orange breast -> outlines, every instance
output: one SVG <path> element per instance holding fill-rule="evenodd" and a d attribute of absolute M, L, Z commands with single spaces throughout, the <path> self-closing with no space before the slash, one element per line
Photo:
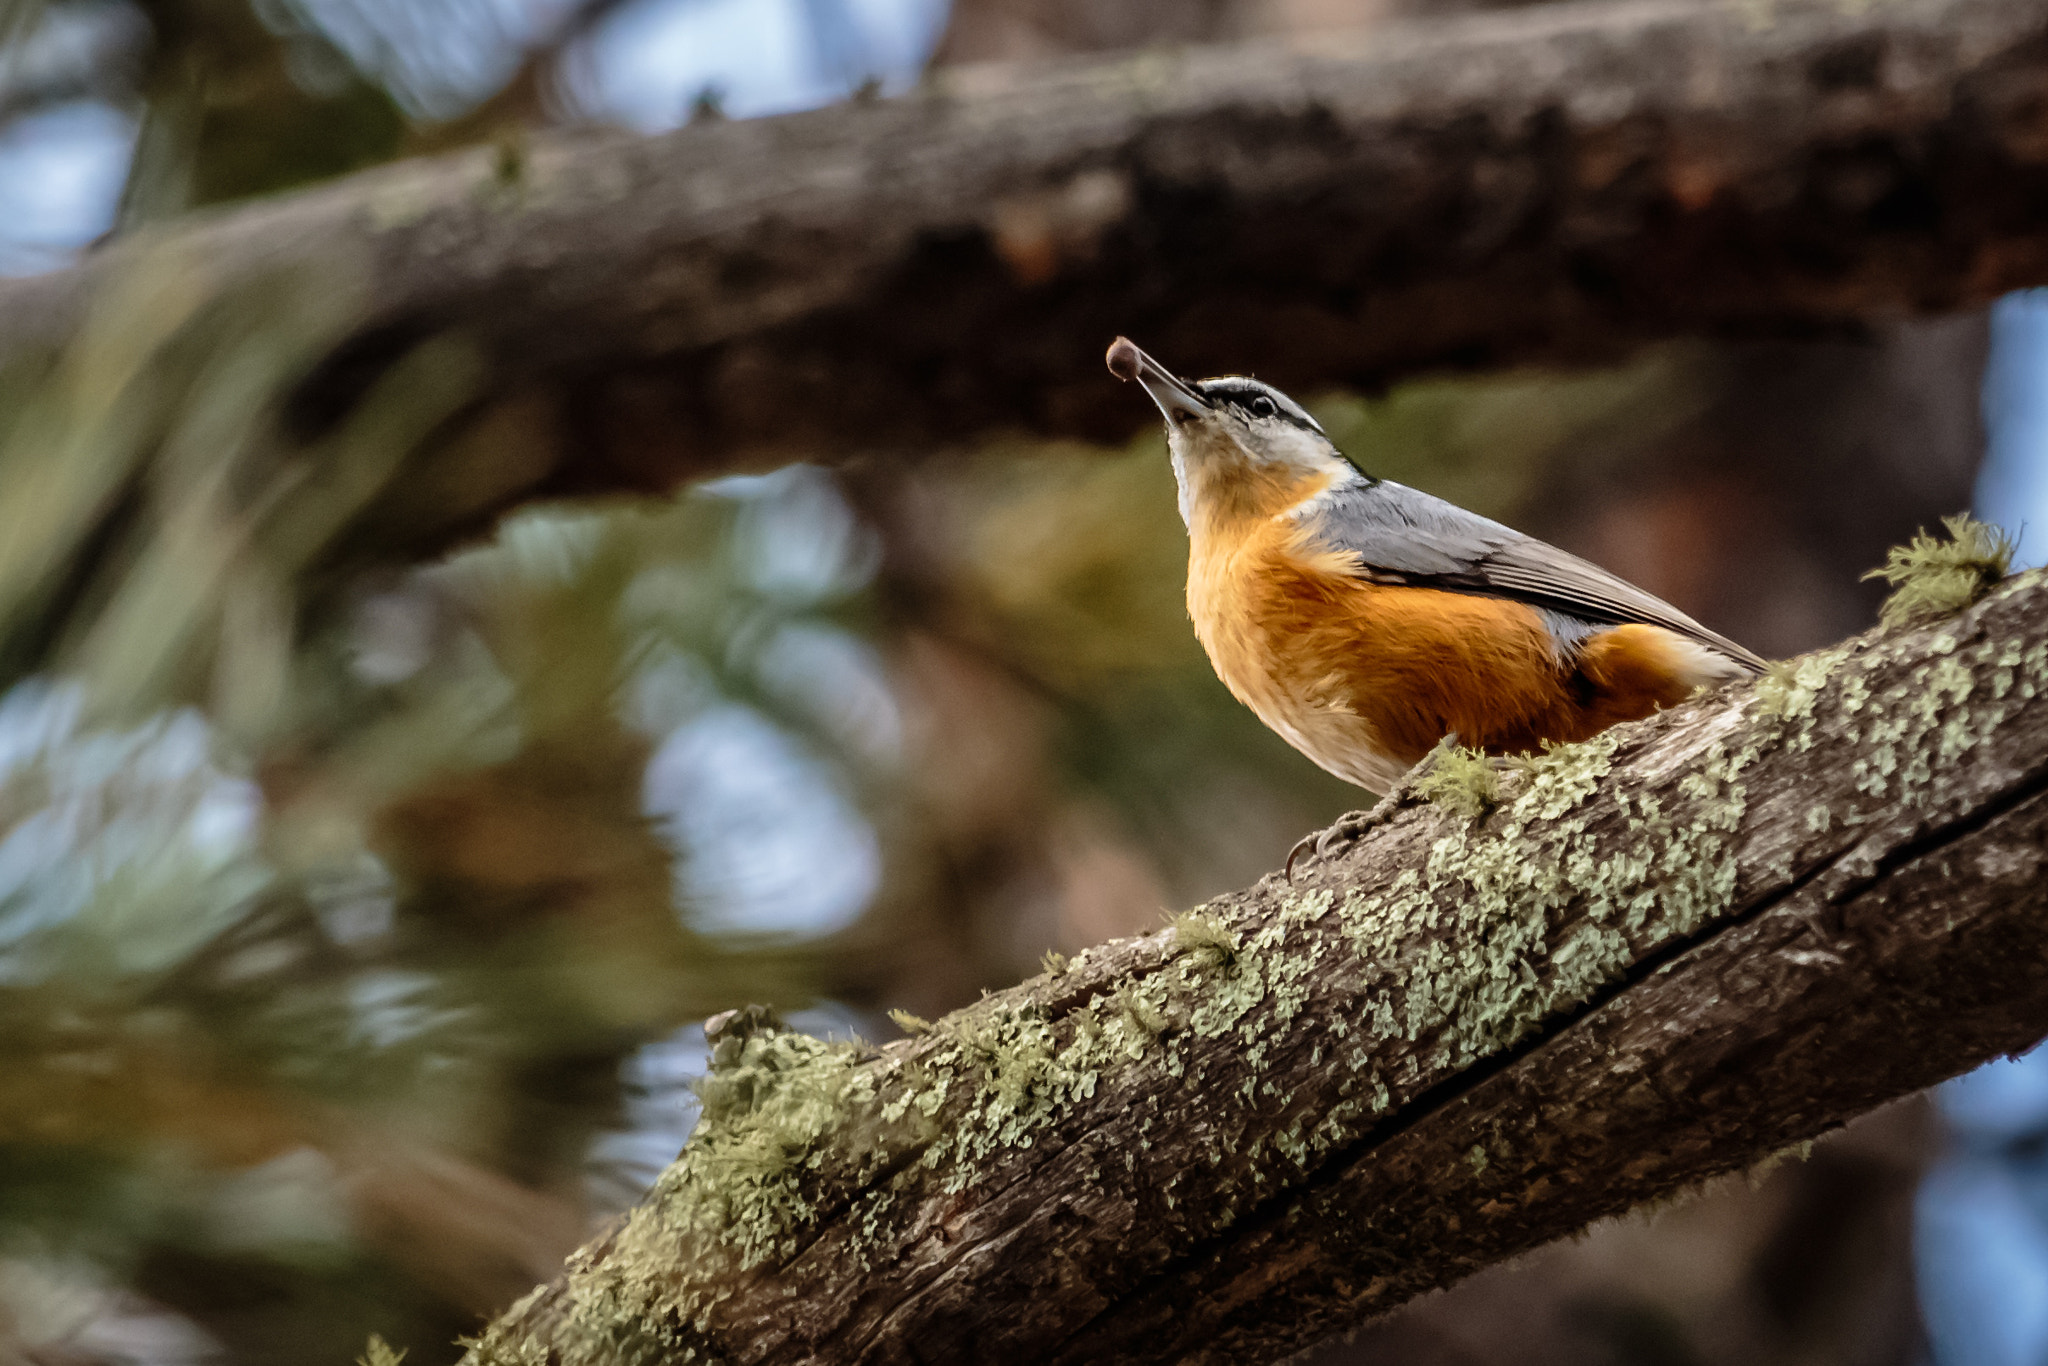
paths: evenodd
<path fill-rule="evenodd" d="M 1593 636 L 1568 663 L 1560 660 L 1539 614 L 1527 605 L 1478 595 L 1365 583 L 1350 572 L 1347 558 L 1307 547 L 1292 523 L 1262 518 L 1194 528 L 1187 601 L 1197 632 L 1222 680 L 1271 727 L 1327 770 L 1374 790 L 1383 790 L 1445 735 L 1455 731 L 1463 743 L 1494 753 L 1530 752 L 1546 741 L 1573 742 L 1680 700 L 1689 693 L 1661 628 L 1627 625 Z"/>

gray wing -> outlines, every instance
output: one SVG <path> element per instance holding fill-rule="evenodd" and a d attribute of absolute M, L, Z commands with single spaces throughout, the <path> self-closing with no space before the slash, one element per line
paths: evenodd
<path fill-rule="evenodd" d="M 1760 656 L 1702 626 L 1668 604 L 1591 563 L 1425 493 L 1386 480 L 1334 490 L 1307 517 L 1322 542 L 1359 555 L 1362 575 L 1374 581 L 1484 594 L 1521 601 L 1548 612 L 1599 624 L 1641 623 L 1661 627 L 1694 640 L 1758 673 L 1766 667 Z"/>

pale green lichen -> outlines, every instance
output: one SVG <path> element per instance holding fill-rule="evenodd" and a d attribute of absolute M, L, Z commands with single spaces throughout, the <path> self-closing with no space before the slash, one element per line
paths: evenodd
<path fill-rule="evenodd" d="M 1865 683 L 1843 688 L 1843 714 L 1854 721 L 1841 736 L 1860 747 L 1851 769 L 1858 794 L 1916 808 L 1931 801 L 1933 775 L 1986 742 L 2017 708 L 2032 700 L 2039 686 L 2048 680 L 2048 643 L 2026 645 L 2014 640 L 1985 640 L 1971 644 L 1946 632 L 1929 643 L 1929 658 L 1879 691 Z"/>
<path fill-rule="evenodd" d="M 746 1036 L 697 1083 L 702 1118 L 689 1150 L 690 1164 L 673 1168 L 665 1178 L 699 1179 L 702 1198 L 696 1201 L 720 1235 L 737 1247 L 749 1265 L 770 1254 L 787 1228 L 812 1212 L 799 1178 L 814 1162 L 820 1140 L 838 1125 L 860 1054 L 858 1045 L 823 1041 L 788 1030 L 762 1030 Z"/>
<path fill-rule="evenodd" d="M 1176 945 L 1181 951 L 1197 955 L 1221 968 L 1231 968 L 1237 963 L 1242 947 L 1237 936 L 1220 918 L 1203 910 L 1197 909 L 1172 916 L 1169 922 L 1175 936 Z"/>
<path fill-rule="evenodd" d="M 1961 514 L 1943 518 L 1947 541 L 1920 531 L 1906 546 L 1892 548 L 1885 565 L 1864 576 L 1886 580 L 1893 590 L 1881 609 L 1881 620 L 1889 627 L 1908 626 L 1957 612 L 1971 605 L 2010 573 L 2015 546 L 2013 538 L 2001 529 Z"/>
<path fill-rule="evenodd" d="M 1810 1160 L 1814 1144 L 1810 1139 L 1793 1143 L 1773 1151 L 1749 1167 L 1743 1174 L 1752 1191 L 1761 1188 L 1769 1178 L 1788 1161 L 1803 1163 Z"/>
<path fill-rule="evenodd" d="M 1195 1001 L 1187 1019 L 1187 1030 L 1199 1039 L 1219 1038 L 1237 1026 L 1253 1009 L 1270 1000 L 1275 1023 L 1282 1023 L 1298 1012 L 1306 991 L 1305 977 L 1307 966 L 1290 957 L 1246 947 L 1237 952 L 1225 973 L 1208 972 L 1206 981 L 1184 980 L 1180 988 Z M 1259 1060 L 1258 1041 L 1246 1041 L 1254 1064 Z"/>
<path fill-rule="evenodd" d="M 494 1324 L 478 1337 L 457 1338 L 457 1344 L 465 1349 L 464 1362 L 480 1366 L 552 1366 L 548 1346 L 505 1332 L 498 1324 Z"/>
<path fill-rule="evenodd" d="M 1405 870 L 1381 891 L 1346 904 L 1344 930 L 1367 962 L 1389 964 L 1384 989 L 1375 994 L 1363 1023 L 1373 1035 L 1422 1045 L 1405 1064 L 1414 1071 L 1458 1068 L 1521 1039 L 1554 1013 L 1585 1001 L 1635 961 L 1644 942 L 1689 933 L 1729 907 L 1736 878 L 1728 843 L 1747 806 L 1740 775 L 1755 756 L 1709 743 L 1669 809 L 1650 794 L 1620 798 L 1625 838 L 1604 851 L 1596 848 L 1584 802 L 1610 767 L 1618 738 L 1611 732 L 1582 744 L 1555 747 L 1524 765 L 1526 781 L 1488 827 L 1456 828 L 1433 841 L 1421 868 Z"/>
<path fill-rule="evenodd" d="M 1482 752 L 1442 743 L 1424 762 L 1423 769 L 1409 784 L 1416 796 L 1471 820 L 1481 819 L 1498 803 L 1500 792 L 1499 774 L 1492 760 Z"/>
<path fill-rule="evenodd" d="M 357 1366 L 400 1366 L 407 1354 L 408 1349 L 394 1349 L 381 1335 L 372 1333 L 369 1338 L 364 1353 L 357 1358 Z"/>
<path fill-rule="evenodd" d="M 949 1034 L 958 1041 L 967 1058 L 982 1069 L 984 1086 L 1005 1113 L 1028 1109 L 1036 1091 L 1051 1075 L 1055 1060 L 1055 1037 L 1047 1021 L 1036 1012 L 1010 1009 L 970 1012 L 949 1021 Z"/>
<path fill-rule="evenodd" d="M 1137 984 L 1127 980 L 1119 983 L 1114 998 L 1119 1019 L 1129 1026 L 1128 1035 L 1141 1053 L 1143 1045 L 1137 1041 L 1155 1037 L 1165 1029 L 1168 1020 L 1159 1005 L 1147 999 L 1147 994 L 1139 989 Z"/>
<path fill-rule="evenodd" d="M 887 1013 L 889 1019 L 907 1036 L 916 1036 L 930 1032 L 932 1027 L 931 1022 L 906 1010 L 892 1008 Z"/>
<path fill-rule="evenodd" d="M 703 1112 L 689 1144 L 599 1256 L 579 1251 L 564 1267 L 570 1291 L 564 1315 L 538 1356 L 518 1330 L 518 1305 L 470 1345 L 469 1360 L 480 1366 L 536 1366 L 543 1362 L 717 1362 L 707 1333 L 708 1314 L 745 1271 L 792 1251 L 795 1237 L 818 1218 L 820 1194 L 844 1182 L 858 1184 L 931 1133 L 930 1110 L 909 1103 L 894 1111 L 880 1100 L 878 1069 L 899 1082 L 907 1074 L 903 1059 L 888 1060 L 860 1043 L 823 1041 L 779 1027 L 768 1012 L 752 1008 L 716 1018 L 706 1030 L 714 1041 L 712 1069 L 697 1085 Z M 943 1085 L 933 1078 L 917 1091 L 944 1095 Z"/>
<path fill-rule="evenodd" d="M 1754 687 L 1760 706 L 1766 715 L 1785 720 L 1799 720 L 1811 715 L 1814 703 L 1847 654 L 1843 649 L 1820 650 L 1793 660 L 1772 662 Z"/>
<path fill-rule="evenodd" d="M 1609 770 L 1618 738 L 1611 730 L 1578 745 L 1547 745 L 1539 755 L 1517 757 L 1514 764 L 1531 779 L 1515 807 L 1526 819 L 1553 820 L 1589 796 Z"/>

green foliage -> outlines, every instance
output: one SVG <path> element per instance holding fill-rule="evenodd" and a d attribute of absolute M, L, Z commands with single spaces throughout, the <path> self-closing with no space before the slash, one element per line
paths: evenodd
<path fill-rule="evenodd" d="M 1127 1034 L 1136 1042 L 1156 1036 L 1166 1028 L 1167 1020 L 1160 1008 L 1129 982 L 1120 982 L 1112 1001 L 1118 1014 L 1128 1027 Z"/>
<path fill-rule="evenodd" d="M 2009 574 L 2016 546 L 2009 533 L 1960 513 L 1942 519 L 1949 538 L 1944 540 L 1921 531 L 1905 546 L 1892 548 L 1884 566 L 1870 571 L 1865 577 L 1885 580 L 1893 589 L 1881 608 L 1881 619 L 1887 627 L 1904 627 L 1952 614 L 1972 604 Z"/>
<path fill-rule="evenodd" d="M 341 67 L 334 90 L 315 92 L 290 79 L 287 72 L 262 70 L 263 84 L 244 86 L 237 99 L 209 107 L 199 122 L 191 149 L 191 202 L 202 205 L 280 192 L 386 162 L 405 152 L 410 124 L 388 90 Z"/>
<path fill-rule="evenodd" d="M 232 1265 L 265 1277 L 297 1320 L 347 1328 L 321 1342 L 358 1342 L 366 1306 L 438 1358 L 448 1286 L 497 1301 L 526 1288 L 514 1247 L 568 1249 L 583 1219 L 570 1201 L 592 1137 L 613 1112 L 623 1056 L 735 998 L 804 999 L 816 958 L 799 949 L 737 950 L 692 933 L 676 891 L 689 863 L 645 816 L 641 788 L 651 741 L 716 706 L 749 708 L 883 807 L 889 762 L 775 652 L 789 634 L 835 639 L 863 580 L 821 550 L 818 518 L 844 510 L 802 472 L 744 490 L 598 513 L 531 512 L 449 562 L 404 574 L 377 562 L 377 533 L 476 492 L 436 478 L 426 443 L 473 394 L 474 359 L 460 342 L 435 338 L 395 357 L 335 423 L 309 432 L 285 419 L 283 398 L 350 322 L 355 300 L 345 262 L 216 294 L 194 263 L 146 258 L 93 313 L 75 345 L 0 374 L 0 494 L 10 501 L 0 581 L 0 832 L 22 853 L 0 915 L 0 1241 L 79 1252 L 118 1270 L 147 1253 L 200 1288 Z M 769 579 L 761 566 L 800 535 L 810 580 Z M 344 1190 L 404 1210 L 397 1224 L 353 1224 Z M 546 1194 L 509 1181 L 500 1168 L 551 1172 Z"/>
<path fill-rule="evenodd" d="M 429 432 L 472 395 L 477 364 L 461 343 L 432 339 L 394 361 L 340 426 L 307 441 L 289 435 L 279 409 L 284 397 L 351 322 L 360 296 L 349 262 L 330 261 L 316 274 L 276 274 L 217 292 L 201 263 L 158 255 L 144 258 L 94 308 L 81 335 L 62 356 L 40 362 L 0 436 L 0 495 L 11 518 L 0 564 L 0 682 L 52 665 L 87 682 L 92 716 L 133 719 L 169 702 L 210 702 L 223 722 L 252 739 L 280 720 L 293 642 L 295 581 L 324 567 L 344 530 L 381 494 Z M 133 516 L 116 516 L 124 499 L 136 504 Z"/>
<path fill-rule="evenodd" d="M 1813 702 L 1841 659 L 1840 651 L 1825 650 L 1791 660 L 1771 662 L 1754 687 L 1766 713 L 1782 718 L 1795 719 L 1809 714 Z"/>
<path fill-rule="evenodd" d="M 744 1257 L 757 1260 L 787 1228 L 809 1216 L 810 1207 L 800 1181 L 823 1139 L 840 1125 L 844 1098 L 860 1051 L 856 1046 L 822 1041 L 798 1032 L 770 1029 L 750 1033 L 695 1086 L 702 1105 L 702 1121 L 690 1144 L 707 1176 L 703 1189 L 718 1224 L 737 1242 Z"/>

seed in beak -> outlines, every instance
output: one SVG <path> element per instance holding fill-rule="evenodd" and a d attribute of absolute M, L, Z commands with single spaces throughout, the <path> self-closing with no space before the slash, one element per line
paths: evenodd
<path fill-rule="evenodd" d="M 1106 355 L 1106 361 L 1110 372 L 1122 381 L 1134 381 L 1140 373 L 1142 352 L 1125 337 L 1119 336 L 1110 346 Z"/>

